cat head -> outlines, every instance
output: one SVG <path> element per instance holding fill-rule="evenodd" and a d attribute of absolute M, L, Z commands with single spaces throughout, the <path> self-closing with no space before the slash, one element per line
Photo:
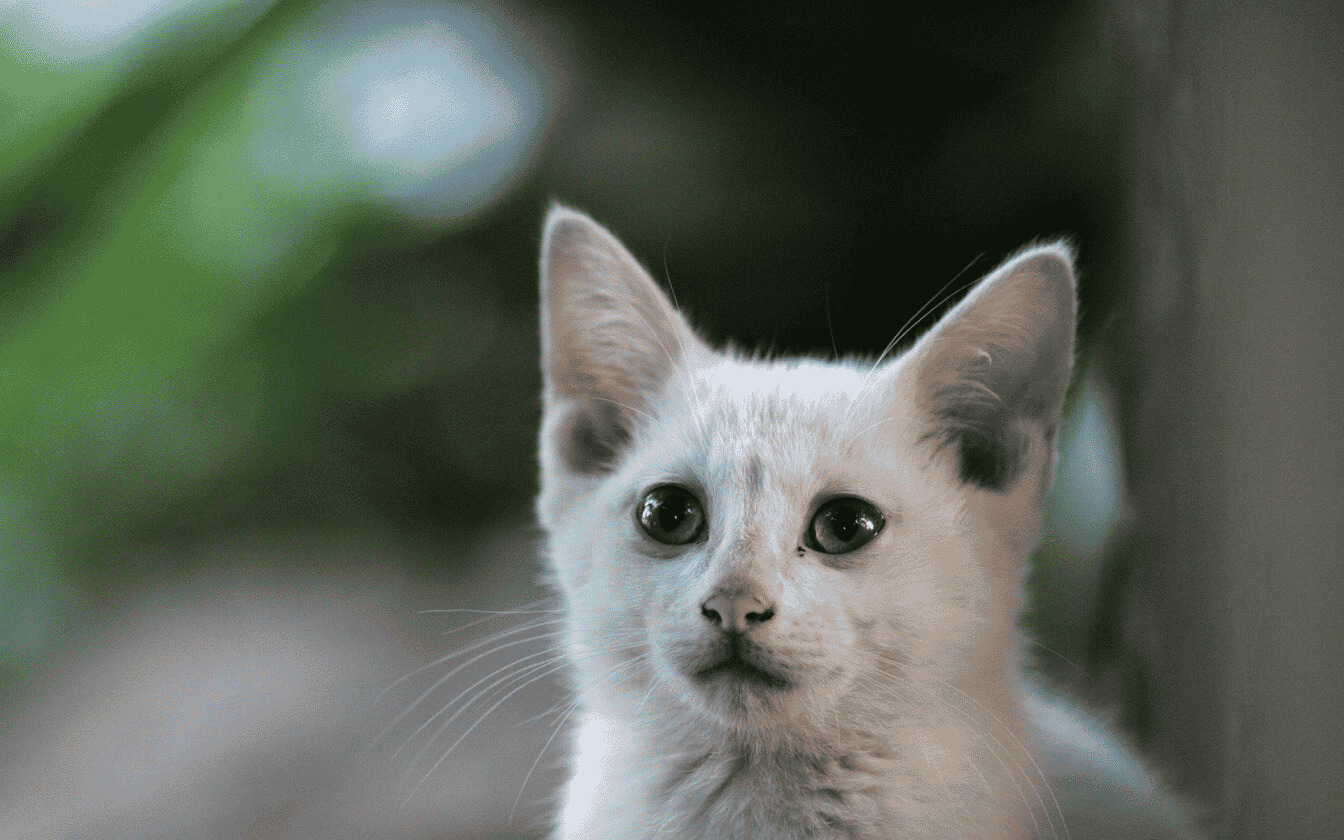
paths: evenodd
<path fill-rule="evenodd" d="M 957 681 L 971 668 L 1005 673 L 1021 570 L 1038 537 L 1042 497 L 1052 476 L 1054 434 L 1071 371 L 1076 307 L 1071 252 L 1058 243 L 1028 249 L 996 269 L 906 351 L 879 363 L 749 358 L 712 349 L 696 335 L 648 274 L 610 233 L 583 214 L 557 206 L 547 217 L 541 260 L 544 391 L 539 519 L 548 536 L 550 569 L 569 616 L 569 645 L 579 687 L 617 716 L 641 709 L 685 709 L 687 718 L 753 735 L 801 731 L 847 711 L 891 704 L 922 681 Z"/>

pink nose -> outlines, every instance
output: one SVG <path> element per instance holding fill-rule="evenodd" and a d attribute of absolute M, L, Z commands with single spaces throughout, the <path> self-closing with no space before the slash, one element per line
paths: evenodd
<path fill-rule="evenodd" d="M 702 614 L 711 624 L 720 628 L 726 632 L 746 632 L 772 619 L 775 614 L 774 606 L 752 595 L 729 596 L 725 595 L 715 595 L 702 604 Z"/>

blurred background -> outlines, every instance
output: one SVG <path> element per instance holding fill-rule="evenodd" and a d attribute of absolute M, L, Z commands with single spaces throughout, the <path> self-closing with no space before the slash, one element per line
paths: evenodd
<path fill-rule="evenodd" d="M 491 632 L 523 632 L 525 618 L 423 611 L 517 607 L 542 596 L 531 515 L 539 399 L 535 264 L 543 210 L 557 199 L 586 210 L 623 237 L 709 338 L 786 353 L 876 354 L 917 309 L 1034 239 L 1066 236 L 1080 248 L 1081 360 L 1061 439 L 1061 463 L 1030 588 L 1034 662 L 1048 678 L 1110 712 L 1177 787 L 1205 805 L 1216 837 L 1344 837 L 1344 709 L 1339 417 L 1344 197 L 1344 17 L 1332 2 L 1032 0 L 1015 4 L 664 4 L 362 0 L 0 0 L 0 837 L 538 838 L 556 776 L 565 706 L 541 646 L 527 671 L 508 671 L 511 652 L 418 668 Z M 427 690 L 459 663 L 470 679 L 458 686 Z"/>

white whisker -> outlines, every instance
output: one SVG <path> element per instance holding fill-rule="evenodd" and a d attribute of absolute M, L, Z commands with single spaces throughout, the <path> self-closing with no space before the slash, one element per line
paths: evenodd
<path fill-rule="evenodd" d="M 564 656 L 553 650 L 544 650 L 515 660 L 477 680 L 457 694 L 407 736 L 393 754 L 394 758 L 412 742 L 417 736 L 446 712 L 451 709 L 468 694 L 490 680 L 496 680 L 480 691 L 448 717 L 444 724 L 449 724 L 478 700 L 489 695 L 495 688 L 507 683 L 522 673 L 528 673 L 533 669 L 564 661 Z M 433 740 L 432 737 L 410 761 L 413 765 Z M 540 663 L 535 663 L 519 668 L 521 664 L 538 657 L 548 657 Z M 498 675 L 508 672 L 503 678 Z"/>
<path fill-rule="evenodd" d="M 943 681 L 945 685 L 976 705 L 992 718 L 1016 743 L 1018 747 L 1028 759 L 1051 796 L 1055 808 L 1065 832 L 1066 840 L 1069 836 L 1067 825 L 1065 824 L 1063 811 L 1053 789 L 1046 776 L 1033 755 L 1011 729 L 1003 723 L 1000 719 L 973 697 L 955 686 Z"/>
<path fill-rule="evenodd" d="M 569 707 L 554 727 L 553 732 L 542 747 L 533 763 L 524 778 L 517 795 L 510 809 L 507 825 L 511 825 L 519 802 L 528 782 L 539 764 L 542 757 L 569 718 L 579 705 L 577 698 Z M 623 667 L 642 662 L 649 657 L 646 653 L 608 669 L 609 672 L 616 672 Z M 649 694 L 651 694 L 656 683 L 656 677 L 651 684 Z"/>
<path fill-rule="evenodd" d="M 535 663 L 526 669 L 528 673 L 540 671 L 513 688 L 481 714 L 447 749 L 420 779 L 408 795 L 405 802 L 411 801 L 425 783 L 461 743 L 494 711 L 519 691 L 543 678 L 569 667 L 570 661 L 567 657 L 559 656 L 545 663 Z M 443 733 L 456 717 L 480 699 L 479 695 L 448 718 L 426 742 L 411 760 L 411 765 L 417 764 L 424 753 Z M 520 675 L 516 674 L 504 682 L 505 686 L 510 681 L 518 679 Z M 489 690 L 493 691 L 503 686 L 497 685 Z"/>
<path fill-rule="evenodd" d="M 472 731 L 496 709 L 519 691 L 539 680 L 568 666 L 562 662 L 534 676 L 512 689 L 488 709 L 461 735 L 423 775 L 407 796 L 404 802 L 409 803 L 433 774 Z M 451 721 L 446 722 L 431 738 L 428 743 L 433 743 Z M 419 758 L 421 753 L 417 753 L 415 763 Z"/>
<path fill-rule="evenodd" d="M 594 397 L 592 398 L 602 402 L 606 402 L 640 415 L 652 422 L 655 418 L 651 415 L 637 408 L 633 407 L 621 402 L 604 397 Z"/>
<path fill-rule="evenodd" d="M 882 350 L 864 375 L 861 393 L 867 390 L 872 377 L 886 357 L 899 345 L 902 340 L 926 318 L 938 310 L 948 301 L 967 288 L 975 285 L 975 281 L 964 284 L 944 294 L 962 275 L 984 256 L 983 252 L 970 262 L 928 299 L 902 326 Z M 851 416 L 855 405 L 860 401 L 857 395 L 846 412 L 847 419 Z"/>
<path fill-rule="evenodd" d="M 526 644 L 560 636 L 564 631 L 555 631 L 505 643 L 478 654 L 461 663 L 436 680 L 429 688 L 424 690 L 411 704 L 383 728 L 374 738 L 372 744 L 376 744 L 436 690 L 447 682 L 455 675 L 471 664 L 494 655 L 502 650 L 522 644 Z M 463 650 L 440 659 L 411 673 L 420 673 L 428 668 L 451 660 L 464 653 L 477 649 L 484 645 L 478 644 L 467 647 Z M 548 624 L 561 623 L 557 621 L 541 623 Z M 535 629 L 533 626 L 520 629 Z"/>
<path fill-rule="evenodd" d="M 559 619 L 548 621 L 526 622 L 521 626 L 495 634 L 424 665 L 420 666 L 395 680 L 382 690 L 373 701 L 375 705 L 379 703 L 394 689 L 408 680 L 424 672 L 507 636 L 552 624 L 559 624 L 563 622 Z"/>

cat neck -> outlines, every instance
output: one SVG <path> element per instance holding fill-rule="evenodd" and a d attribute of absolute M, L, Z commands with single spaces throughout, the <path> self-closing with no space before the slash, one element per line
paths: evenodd
<path fill-rule="evenodd" d="M 588 696 L 578 733 L 573 788 L 589 786 L 601 797 L 570 797 L 571 802 L 587 802 L 602 836 L 643 837 L 648 826 L 665 825 L 678 838 L 887 838 L 893 826 L 910 826 L 904 837 L 1015 840 L 1030 835 L 1022 779 L 1028 775 L 1021 704 L 1014 689 L 1018 681 L 985 674 L 952 682 L 912 684 L 909 697 L 892 696 L 885 705 L 861 698 L 809 721 L 781 722 L 771 730 L 747 731 L 710 720 L 687 708 L 639 706 L 643 694 Z M 562 832 L 561 838 L 600 835 Z M 571 814 L 568 823 L 583 822 Z"/>

